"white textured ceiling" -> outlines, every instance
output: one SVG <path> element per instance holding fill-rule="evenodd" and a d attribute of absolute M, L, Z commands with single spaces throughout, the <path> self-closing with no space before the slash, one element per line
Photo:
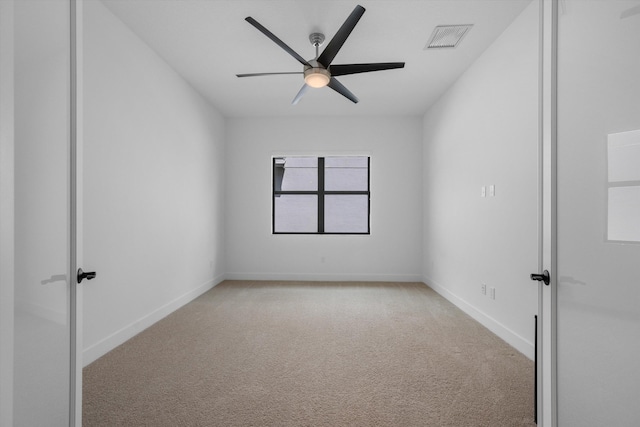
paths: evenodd
<path fill-rule="evenodd" d="M 504 30 L 532 0 L 364 0 L 356 1 L 298 0 L 103 0 L 104 4 L 162 57 L 226 117 L 310 115 L 422 115 Z M 294 75 L 236 78 L 237 73 L 301 71 L 302 67 L 296 60 L 243 19 L 248 16 L 253 17 L 303 57 L 313 59 L 315 52 L 307 38 L 311 32 L 323 32 L 328 42 L 356 5 L 361 4 L 367 10 L 332 63 L 406 62 L 405 68 L 401 69 L 342 76 L 337 78 L 361 100 L 355 105 L 329 88 L 309 90 L 299 104 L 294 106 L 290 103 L 303 84 L 302 76 Z M 423 50 L 435 26 L 447 24 L 474 24 L 473 28 L 457 48 L 445 50 Z"/>

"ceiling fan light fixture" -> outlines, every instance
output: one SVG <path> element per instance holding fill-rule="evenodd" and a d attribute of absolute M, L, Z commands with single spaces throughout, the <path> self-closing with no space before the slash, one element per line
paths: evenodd
<path fill-rule="evenodd" d="M 330 74 L 326 69 L 322 68 L 317 68 L 313 67 L 308 69 L 304 71 L 304 79 L 306 84 L 314 88 L 321 88 L 327 86 L 329 83 L 331 78 Z"/>

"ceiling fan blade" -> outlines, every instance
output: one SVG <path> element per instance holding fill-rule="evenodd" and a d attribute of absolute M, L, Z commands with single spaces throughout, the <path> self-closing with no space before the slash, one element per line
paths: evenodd
<path fill-rule="evenodd" d="M 355 64 L 334 65 L 330 66 L 329 70 L 332 76 L 339 76 L 360 73 L 393 69 L 404 68 L 405 62 L 392 62 L 390 63 L 377 63 Z"/>
<path fill-rule="evenodd" d="M 318 62 L 327 67 L 329 66 L 354 28 L 365 11 L 364 7 L 357 5 L 326 47 L 322 53 L 318 58 Z"/>
<path fill-rule="evenodd" d="M 253 77 L 257 76 L 278 75 L 284 75 L 299 74 L 303 74 L 303 72 L 272 72 L 268 73 L 254 73 L 240 74 L 236 74 L 237 77 Z"/>
<path fill-rule="evenodd" d="M 304 95 L 310 87 L 305 83 L 300 90 L 293 100 L 292 103 L 292 105 L 296 105 Z"/>
<path fill-rule="evenodd" d="M 292 49 L 276 36 L 254 19 L 252 17 L 248 17 L 244 19 L 264 34 L 292 56 L 302 64 L 305 65 L 311 66 L 306 60 Z"/>
<path fill-rule="evenodd" d="M 336 79 L 332 77 L 329 82 L 328 87 L 329 87 L 344 96 L 350 100 L 355 103 L 359 102 L 358 98 L 343 85 Z"/>

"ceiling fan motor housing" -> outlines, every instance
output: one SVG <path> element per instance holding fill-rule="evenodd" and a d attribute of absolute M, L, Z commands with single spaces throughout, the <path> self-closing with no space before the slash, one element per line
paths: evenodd
<path fill-rule="evenodd" d="M 323 67 L 320 63 L 315 60 L 311 60 L 307 62 L 312 66 L 304 65 L 304 79 L 306 84 L 312 87 L 316 88 L 320 88 L 326 86 L 329 82 L 331 78 L 331 75 L 327 69 Z"/>

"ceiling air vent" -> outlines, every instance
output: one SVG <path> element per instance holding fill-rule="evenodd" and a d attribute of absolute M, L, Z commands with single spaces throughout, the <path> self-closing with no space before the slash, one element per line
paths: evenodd
<path fill-rule="evenodd" d="M 427 44 L 424 49 L 445 48 L 455 48 L 469 31 L 473 25 L 442 25 L 435 28 Z"/>

